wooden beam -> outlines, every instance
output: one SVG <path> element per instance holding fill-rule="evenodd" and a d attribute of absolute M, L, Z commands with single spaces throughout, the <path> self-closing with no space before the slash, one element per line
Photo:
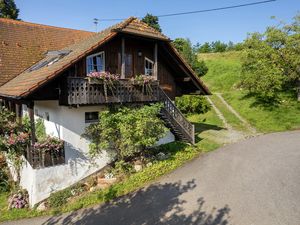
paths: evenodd
<path fill-rule="evenodd" d="M 36 140 L 35 129 L 34 111 L 34 102 L 30 102 L 27 106 L 28 107 L 28 111 L 30 120 L 31 132 L 31 142 L 32 146 L 34 145 Z"/>
<path fill-rule="evenodd" d="M 121 79 L 125 79 L 125 39 L 126 38 L 122 37 L 121 52 L 121 62 L 122 60 L 121 65 Z"/>
<path fill-rule="evenodd" d="M 177 81 L 180 82 L 190 82 L 191 81 L 191 77 L 179 77 L 174 79 Z"/>
<path fill-rule="evenodd" d="M 22 124 L 22 105 L 18 103 L 16 103 L 16 122 L 20 124 Z"/>
<path fill-rule="evenodd" d="M 154 69 L 153 67 L 154 71 L 154 77 L 157 81 L 158 77 L 158 47 L 157 42 L 155 42 L 154 51 Z"/>

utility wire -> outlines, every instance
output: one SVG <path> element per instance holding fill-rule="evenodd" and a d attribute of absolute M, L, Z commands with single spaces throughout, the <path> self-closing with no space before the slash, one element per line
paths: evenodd
<path fill-rule="evenodd" d="M 201 10 L 185 12 L 181 12 L 168 14 L 157 15 L 157 17 L 161 18 L 162 17 L 167 17 L 184 15 L 191 14 L 201 13 L 215 11 L 225 10 L 229 9 L 245 7 L 250 6 L 274 2 L 277 0 L 264 0 L 266 1 L 261 1 L 249 3 L 243 4 L 235 5 L 224 7 L 214 8 Z M 98 19 L 101 21 L 118 21 L 126 19 L 124 18 L 113 18 L 109 19 Z M 137 17 L 140 19 L 143 17 Z"/>

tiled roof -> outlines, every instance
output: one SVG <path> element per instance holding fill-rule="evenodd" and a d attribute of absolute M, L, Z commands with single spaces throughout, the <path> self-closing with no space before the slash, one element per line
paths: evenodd
<path fill-rule="evenodd" d="M 149 37 L 157 39 L 166 40 L 167 40 L 168 42 L 169 38 L 160 32 L 149 26 L 145 23 L 135 18 L 127 25 L 118 29 L 116 29 L 117 31 L 127 33 L 131 33 L 137 35 Z"/>
<path fill-rule="evenodd" d="M 118 32 L 122 32 L 131 33 L 136 35 L 140 35 L 163 40 L 169 40 L 166 36 L 156 31 L 144 23 L 133 17 L 130 17 L 122 22 L 106 29 L 87 38 L 67 47 L 62 49 L 70 51 L 70 53 L 51 65 L 42 67 L 42 68 L 33 71 L 27 70 L 22 73 L 2 86 L 0 88 L 0 96 L 21 97 L 25 97 L 39 87 L 47 82 L 66 69 L 68 66 L 84 57 L 98 47 L 115 36 L 116 36 Z M 39 62 L 47 61 L 50 59 L 49 56 Z M 201 86 L 203 85 L 197 80 L 196 82 Z"/>
<path fill-rule="evenodd" d="M 92 35 L 93 32 L 82 31 L 78 30 L 55 27 L 14 20 L 10 19 L 0 18 L 0 86 L 18 75 L 30 66 L 42 59 L 44 57 L 44 53 L 50 50 L 58 50 L 75 43 Z"/>

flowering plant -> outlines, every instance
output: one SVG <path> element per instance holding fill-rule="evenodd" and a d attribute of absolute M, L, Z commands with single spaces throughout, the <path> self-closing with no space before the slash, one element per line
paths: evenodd
<path fill-rule="evenodd" d="M 116 74 L 112 74 L 109 72 L 105 71 L 102 71 L 98 72 L 92 72 L 87 75 L 87 76 L 89 80 L 89 81 L 93 81 L 93 82 L 101 80 L 99 81 L 116 81 L 120 79 L 120 76 Z"/>
<path fill-rule="evenodd" d="M 16 209 L 27 208 L 29 207 L 28 200 L 28 192 L 25 190 L 19 190 L 15 193 L 14 193 L 9 197 L 8 202 L 8 209 L 12 209 L 14 208 Z"/>
<path fill-rule="evenodd" d="M 138 85 L 145 85 L 153 82 L 154 80 L 153 76 L 143 75 L 138 75 L 136 76 L 131 78 L 132 83 Z"/>
<path fill-rule="evenodd" d="M 120 76 L 116 74 L 111 74 L 110 72 L 104 71 L 100 71 L 102 72 L 92 72 L 87 75 L 88 79 L 90 83 L 103 84 L 104 88 L 104 94 L 107 102 L 108 90 L 108 89 L 111 90 L 112 95 L 114 95 L 113 89 L 115 88 L 114 83 L 118 81 L 120 78 Z"/>
<path fill-rule="evenodd" d="M 133 85 L 137 85 L 142 87 L 142 92 L 144 93 L 145 91 L 147 95 L 151 95 L 153 94 L 153 90 L 152 89 L 151 84 L 155 81 L 153 76 L 145 75 L 138 75 L 136 76 L 131 78 L 131 81 Z"/>
<path fill-rule="evenodd" d="M 62 150 L 64 146 L 64 142 L 61 140 L 57 138 L 53 137 L 48 137 L 47 139 L 41 142 L 36 142 L 34 145 L 34 149 L 43 152 L 49 152 L 51 151 L 58 152 Z"/>

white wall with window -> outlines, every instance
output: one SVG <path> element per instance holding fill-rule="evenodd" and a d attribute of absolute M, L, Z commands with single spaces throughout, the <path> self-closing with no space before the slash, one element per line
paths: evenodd
<path fill-rule="evenodd" d="M 91 123 L 97 121 L 98 113 L 106 109 L 106 106 L 88 106 L 76 108 L 72 108 L 59 105 L 58 101 L 35 101 L 35 119 L 42 118 L 48 135 L 57 137 L 65 141 L 65 164 L 58 165 L 39 169 L 33 169 L 29 163 L 25 160 L 21 172 L 21 179 L 20 184 L 23 188 L 28 189 L 30 205 L 32 206 L 50 196 L 51 193 L 65 188 L 79 181 L 107 165 L 110 161 L 108 155 L 104 153 L 96 159 L 91 159 L 88 154 L 89 150 L 89 141 L 81 136 L 84 132 L 85 128 Z M 158 145 L 171 142 L 175 140 L 174 135 L 169 131 L 164 138 L 160 139 L 157 143 Z M 23 106 L 23 113 L 27 115 L 27 108 Z"/>
<path fill-rule="evenodd" d="M 105 52 L 103 51 L 92 55 L 87 56 L 86 60 L 87 70 L 87 74 L 91 73 L 92 72 L 96 72 L 105 71 Z"/>

